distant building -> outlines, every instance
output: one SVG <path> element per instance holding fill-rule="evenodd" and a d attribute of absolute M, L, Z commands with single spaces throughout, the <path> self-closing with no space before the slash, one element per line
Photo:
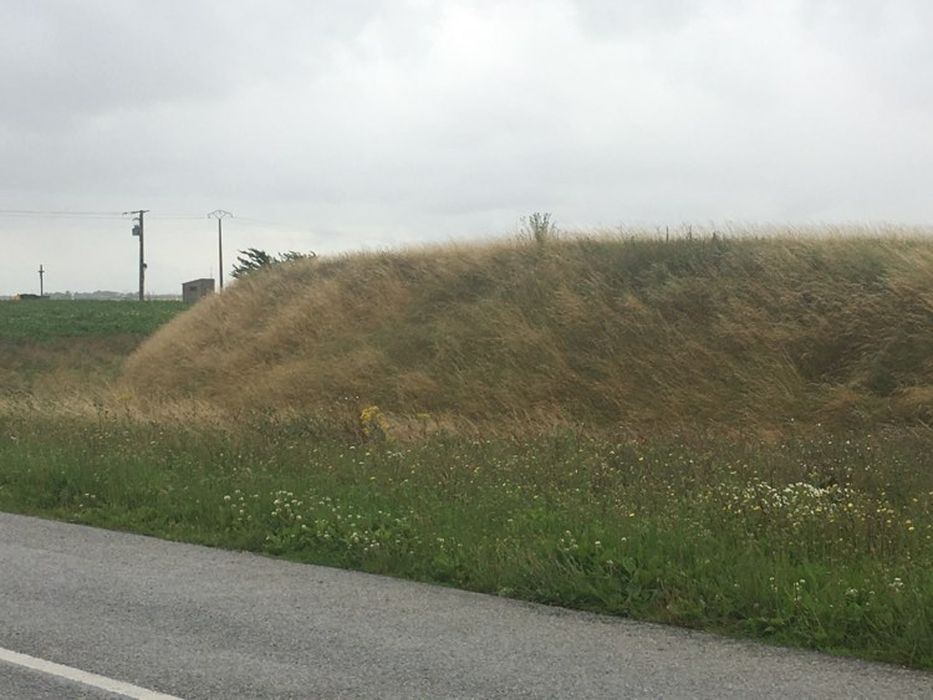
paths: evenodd
<path fill-rule="evenodd" d="M 18 301 L 25 300 L 38 300 L 46 297 L 40 297 L 40 295 L 29 293 L 22 293 L 14 295 L 13 299 Z"/>
<path fill-rule="evenodd" d="M 214 293 L 215 289 L 215 280 L 211 278 L 203 278 L 186 282 L 182 286 L 182 293 L 183 301 L 187 303 L 193 303 L 210 294 Z"/>

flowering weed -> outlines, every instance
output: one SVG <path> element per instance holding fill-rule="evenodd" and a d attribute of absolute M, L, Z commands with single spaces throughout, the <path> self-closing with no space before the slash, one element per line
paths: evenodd
<path fill-rule="evenodd" d="M 304 560 L 435 582 L 531 600 L 696 627 L 933 669 L 933 436 L 922 432 L 844 439 L 834 436 L 773 445 L 612 443 L 566 436 L 517 442 L 437 437 L 406 445 L 363 438 L 359 445 L 323 437 L 310 426 L 262 424 L 237 430 L 173 427 L 106 416 L 93 420 L 36 415 L 0 416 L 0 508 Z"/>

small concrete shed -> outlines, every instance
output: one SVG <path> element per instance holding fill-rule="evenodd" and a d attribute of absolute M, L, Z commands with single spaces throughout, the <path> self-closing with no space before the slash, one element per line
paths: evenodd
<path fill-rule="evenodd" d="M 215 280 L 211 278 L 203 278 L 185 282 L 182 286 L 182 291 L 183 301 L 187 303 L 193 303 L 210 294 L 214 293 L 215 289 Z"/>

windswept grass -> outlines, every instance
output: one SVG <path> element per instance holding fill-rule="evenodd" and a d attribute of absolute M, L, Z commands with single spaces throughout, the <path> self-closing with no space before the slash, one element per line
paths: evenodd
<path fill-rule="evenodd" d="M 378 404 L 401 433 L 424 413 L 448 429 L 480 435 L 546 433 L 561 425 L 639 437 L 704 432 L 779 435 L 791 424 L 866 429 L 878 424 L 933 423 L 933 238 L 876 237 L 654 240 L 607 236 L 359 255 L 289 264 L 248 277 L 160 331 L 128 361 L 125 378 L 128 387 L 159 387 L 169 398 L 194 397 L 231 410 L 260 407 L 342 415 L 352 423 L 366 405 Z"/>

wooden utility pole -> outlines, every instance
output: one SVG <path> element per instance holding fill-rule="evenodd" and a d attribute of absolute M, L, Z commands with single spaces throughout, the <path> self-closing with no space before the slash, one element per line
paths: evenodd
<path fill-rule="evenodd" d="M 44 267 L 41 263 L 38 271 L 40 280 L 40 298 L 44 297 Z"/>
<path fill-rule="evenodd" d="M 124 215 L 132 214 L 138 215 L 133 219 L 136 222 L 133 227 L 132 236 L 138 236 L 139 240 L 139 301 L 144 301 L 145 295 L 145 274 L 146 266 L 144 254 L 144 214 L 150 210 L 136 210 L 132 211 L 124 212 Z"/>
<path fill-rule="evenodd" d="M 225 216 L 233 217 L 233 214 L 228 211 L 218 209 L 206 215 L 210 218 L 216 218 L 218 227 L 218 247 L 219 265 L 218 270 L 219 286 L 219 290 L 222 291 L 224 286 L 223 245 L 222 230 L 222 221 Z"/>

